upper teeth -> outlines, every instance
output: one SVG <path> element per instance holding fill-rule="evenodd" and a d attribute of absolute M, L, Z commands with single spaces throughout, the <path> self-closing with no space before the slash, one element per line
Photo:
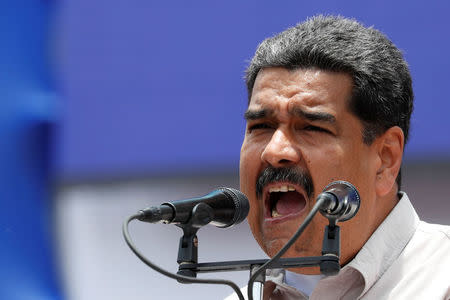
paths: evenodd
<path fill-rule="evenodd" d="M 280 186 L 268 188 L 270 193 L 275 192 L 282 192 L 295 191 L 295 188 L 293 186 L 289 185 L 282 185 Z"/>

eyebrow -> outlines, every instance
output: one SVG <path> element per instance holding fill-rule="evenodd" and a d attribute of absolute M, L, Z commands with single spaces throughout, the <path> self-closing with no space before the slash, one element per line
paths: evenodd
<path fill-rule="evenodd" d="M 290 111 L 290 114 L 302 118 L 312 121 L 319 121 L 328 123 L 332 124 L 336 123 L 336 117 L 331 114 L 324 112 L 309 112 L 305 111 L 297 107 Z M 251 120 L 255 120 L 262 119 L 275 114 L 273 110 L 269 109 L 265 109 L 253 110 L 248 109 L 244 114 L 244 119 L 248 121 Z"/>
<path fill-rule="evenodd" d="M 256 120 L 261 119 L 273 114 L 273 111 L 268 109 L 250 110 L 249 108 L 244 114 L 244 119 L 248 121 L 251 120 Z"/>
<path fill-rule="evenodd" d="M 292 114 L 299 117 L 307 119 L 311 121 L 319 121 L 333 124 L 336 123 L 336 119 L 334 115 L 324 112 L 308 112 L 301 109 L 302 108 L 294 107 L 291 113 Z"/>

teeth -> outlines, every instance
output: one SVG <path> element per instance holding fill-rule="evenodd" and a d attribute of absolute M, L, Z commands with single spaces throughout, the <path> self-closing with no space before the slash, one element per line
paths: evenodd
<path fill-rule="evenodd" d="M 277 212 L 276 208 L 273 208 L 272 211 L 272 217 L 275 218 L 282 216 L 282 215 Z"/>
<path fill-rule="evenodd" d="M 269 189 L 269 193 L 278 192 L 282 192 L 295 191 L 295 187 L 294 186 L 285 184 L 286 185 L 275 186 L 277 187 L 272 187 Z M 273 207 L 271 212 L 272 218 L 275 218 L 283 216 L 282 214 L 279 214 L 275 207 Z"/>
<path fill-rule="evenodd" d="M 275 192 L 282 192 L 295 191 L 295 188 L 293 186 L 289 185 L 280 185 L 282 186 L 272 187 L 269 190 L 270 193 Z"/>

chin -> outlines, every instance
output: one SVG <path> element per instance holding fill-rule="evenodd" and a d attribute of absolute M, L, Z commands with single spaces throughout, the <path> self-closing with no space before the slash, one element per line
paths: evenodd
<path fill-rule="evenodd" d="M 277 240 L 266 242 L 264 246 L 263 247 L 264 252 L 270 257 L 272 257 L 276 254 L 277 254 L 280 249 L 286 244 L 287 240 L 281 240 L 277 239 Z"/>
<path fill-rule="evenodd" d="M 271 257 L 275 256 L 284 246 L 289 240 L 290 239 L 278 239 L 268 242 L 266 242 L 263 248 L 263 249 L 268 256 Z M 302 255 L 301 250 L 299 253 L 296 249 L 295 245 L 294 243 L 282 257 L 298 257 Z"/>
<path fill-rule="evenodd" d="M 318 256 L 322 255 L 310 249 L 305 249 L 294 244 L 288 250 L 282 257 L 289 258 L 301 257 L 314 256 Z M 272 241 L 266 245 L 261 246 L 266 254 L 271 258 L 276 255 L 281 248 L 285 245 L 288 240 L 278 240 Z M 315 275 L 320 274 L 320 267 L 319 266 L 315 267 L 306 267 L 290 268 L 286 270 L 300 274 L 311 275 Z"/>
<path fill-rule="evenodd" d="M 321 256 L 321 249 L 312 249 L 309 247 L 304 247 L 305 243 L 298 241 L 292 245 L 282 257 L 289 258 L 297 257 L 316 256 Z M 261 242 L 260 245 L 261 247 L 268 256 L 271 257 L 275 256 L 289 240 L 289 238 L 283 238 L 281 239 L 277 239 L 270 241 L 266 241 L 262 244 Z"/>

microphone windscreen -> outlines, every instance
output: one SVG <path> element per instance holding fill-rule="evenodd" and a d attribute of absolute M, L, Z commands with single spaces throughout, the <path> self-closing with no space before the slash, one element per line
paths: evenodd
<path fill-rule="evenodd" d="M 229 223 L 225 224 L 213 224 L 222 228 L 231 226 L 237 224 L 241 223 L 247 216 L 249 212 L 249 208 L 250 208 L 248 199 L 245 194 L 238 190 L 233 188 L 222 187 L 217 190 L 221 191 L 226 195 L 228 199 L 233 201 L 234 205 L 234 214 L 232 219 Z"/>

